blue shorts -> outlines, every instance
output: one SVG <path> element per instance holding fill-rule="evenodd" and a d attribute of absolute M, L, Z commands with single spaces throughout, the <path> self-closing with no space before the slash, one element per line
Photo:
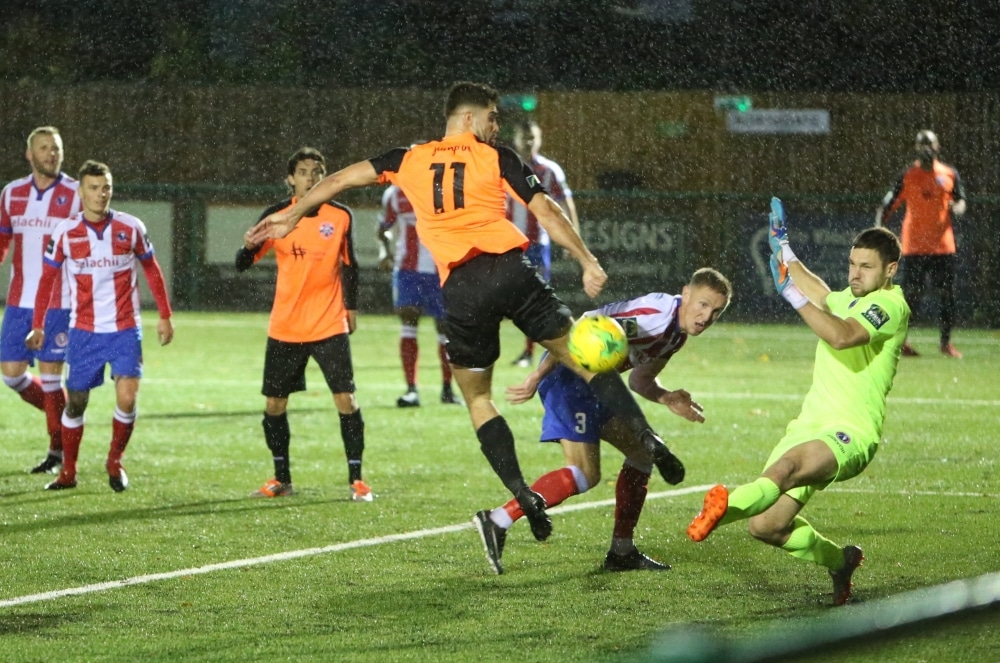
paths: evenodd
<path fill-rule="evenodd" d="M 565 440 L 595 444 L 600 443 L 600 432 L 613 415 L 600 404 L 597 398 L 584 380 L 565 366 L 560 365 L 543 378 L 538 387 L 538 393 L 544 407 L 541 436 L 541 442 Z"/>
<path fill-rule="evenodd" d="M 32 329 L 33 309 L 13 306 L 5 308 L 0 335 L 0 362 L 21 362 L 26 361 L 33 366 L 36 359 L 45 362 L 64 362 L 66 358 L 70 312 L 70 309 L 51 309 L 47 312 L 44 323 L 45 340 L 42 349 L 36 352 L 28 349 L 24 342 Z"/>
<path fill-rule="evenodd" d="M 69 367 L 66 385 L 68 391 L 87 391 L 103 384 L 105 364 L 111 364 L 111 377 L 127 377 L 142 378 L 141 327 L 131 329 L 108 333 L 96 333 L 73 329 L 69 330 L 69 347 L 66 360 Z"/>
<path fill-rule="evenodd" d="M 525 252 L 525 256 L 545 282 L 551 281 L 551 244 L 532 243 Z"/>
<path fill-rule="evenodd" d="M 431 274 L 408 270 L 398 270 L 393 273 L 393 303 L 396 308 L 413 307 L 421 309 L 423 313 L 429 315 L 438 321 L 445 318 L 445 311 L 439 276 L 435 273 Z"/>

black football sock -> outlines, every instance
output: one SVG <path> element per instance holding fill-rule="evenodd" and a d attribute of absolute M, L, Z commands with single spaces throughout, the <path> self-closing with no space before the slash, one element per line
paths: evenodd
<path fill-rule="evenodd" d="M 522 474 L 516 454 L 514 436 L 503 416 L 497 416 L 481 426 L 476 432 L 481 445 L 481 450 L 497 475 L 512 494 L 527 486 Z"/>
<path fill-rule="evenodd" d="M 638 439 L 646 430 L 650 430 L 650 426 L 644 414 L 619 374 L 614 371 L 596 374 L 589 383 L 591 389 L 601 403 L 611 411 L 613 415 L 624 421 L 629 427 Z"/>
<path fill-rule="evenodd" d="M 351 414 L 339 414 L 341 433 L 348 463 L 349 483 L 362 479 L 362 457 L 364 449 L 364 423 L 360 409 Z"/>
<path fill-rule="evenodd" d="M 286 412 L 279 415 L 269 415 L 265 413 L 262 422 L 266 443 L 272 454 L 275 471 L 275 479 L 283 483 L 291 483 L 289 452 L 290 440 L 290 432 Z"/>

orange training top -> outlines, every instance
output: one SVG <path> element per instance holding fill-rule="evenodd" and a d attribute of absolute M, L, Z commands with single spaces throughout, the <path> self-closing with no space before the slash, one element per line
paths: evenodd
<path fill-rule="evenodd" d="M 286 237 L 275 240 L 266 240 L 253 257 L 255 263 L 273 248 L 277 263 L 277 283 L 269 323 L 268 336 L 277 340 L 296 343 L 322 340 L 340 334 L 349 333 L 344 284 L 341 277 L 341 267 L 357 269 L 351 241 L 352 214 L 349 208 L 335 203 L 328 203 L 320 206 L 313 215 L 303 217 Z M 272 206 L 261 216 L 286 209 L 297 201 L 293 200 Z M 354 308 L 353 297 L 348 297 L 348 303 Z"/>
<path fill-rule="evenodd" d="M 903 255 L 940 255 L 955 254 L 956 247 L 950 212 L 950 202 L 965 199 L 964 189 L 958 172 L 950 166 L 935 159 L 931 170 L 925 170 L 916 162 L 900 174 L 885 206 L 887 210 L 886 218 L 902 204 L 906 205 L 905 215 L 902 224 L 901 241 Z"/>
<path fill-rule="evenodd" d="M 527 204 L 536 193 L 545 193 L 537 178 L 510 147 L 497 148 L 478 140 L 472 132 L 460 134 L 406 148 L 397 148 L 371 160 L 381 183 L 391 182 L 399 186 L 412 204 L 417 219 L 416 228 L 420 240 L 430 252 L 438 269 L 443 284 L 453 268 L 483 253 L 500 254 L 516 248 L 526 248 L 530 242 L 505 216 L 505 194 L 509 193 Z"/>

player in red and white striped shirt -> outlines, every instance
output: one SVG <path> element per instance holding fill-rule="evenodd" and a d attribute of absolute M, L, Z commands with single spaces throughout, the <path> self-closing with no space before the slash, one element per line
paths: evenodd
<path fill-rule="evenodd" d="M 383 269 L 393 268 L 393 304 L 401 320 L 400 353 L 407 390 L 397 401 L 397 407 L 415 407 L 420 405 L 417 383 L 418 346 L 417 333 L 420 316 L 425 313 L 434 319 L 438 337 L 438 352 L 442 373 L 441 402 L 448 404 L 462 404 L 455 395 L 451 384 L 452 374 L 446 349 L 447 340 L 443 330 L 445 312 L 439 275 L 431 254 L 419 241 L 416 228 L 416 217 L 411 204 L 397 185 L 390 185 L 383 194 L 377 234 L 383 255 L 379 267 Z M 397 228 L 397 241 L 394 254 L 390 248 L 392 228 Z"/>
<path fill-rule="evenodd" d="M 45 412 L 49 443 L 48 457 L 30 471 L 35 474 L 56 471 L 62 461 L 62 448 L 60 418 L 67 399 L 61 382 L 68 338 L 69 304 L 68 286 L 58 277 L 50 304 L 51 310 L 44 320 L 47 342 L 36 352 L 29 351 L 23 341 L 31 329 L 38 283 L 41 277 L 44 251 L 55 226 L 80 210 L 77 181 L 62 172 L 63 146 L 59 130 L 51 126 L 37 127 L 28 137 L 26 157 L 31 166 L 31 175 L 10 182 L 0 194 L 0 263 L 12 247 L 12 268 L 0 336 L 0 361 L 4 383 L 18 393 L 23 400 Z M 38 360 L 40 376 L 33 376 L 27 368 Z"/>
<path fill-rule="evenodd" d="M 63 466 L 59 478 L 45 486 L 49 491 L 76 487 L 76 461 L 84 429 L 84 416 L 91 389 L 104 383 L 105 364 L 110 364 L 116 392 L 111 444 L 106 465 L 111 488 L 119 493 L 128 487 L 128 478 L 120 463 L 135 423 L 137 393 L 142 373 L 142 333 L 137 282 L 137 263 L 141 265 L 160 314 L 157 330 L 160 345 L 167 345 L 173 338 L 172 315 L 162 272 L 157 262 L 144 225 L 138 218 L 109 208 L 113 190 L 112 174 L 106 165 L 95 161 L 86 161 L 79 172 L 83 211 L 57 226 L 46 250 L 45 263 L 36 298 L 32 330 L 25 343 L 35 351 L 44 344 L 45 334 L 42 323 L 52 289 L 64 265 L 71 292 L 71 307 L 68 351 L 67 403 L 62 416 Z"/>
<path fill-rule="evenodd" d="M 547 354 L 522 384 L 507 389 L 507 400 L 516 404 L 530 400 L 537 392 L 544 407 L 540 440 L 561 443 L 566 465 L 541 477 L 530 486 L 551 507 L 598 484 L 601 474 L 600 441 L 604 439 L 626 456 L 617 478 L 615 511 L 612 542 L 603 566 L 608 571 L 650 570 L 663 572 L 671 567 L 644 556 L 636 547 L 632 536 L 645 502 L 653 464 L 652 456 L 612 412 L 599 403 L 589 386 L 581 378 Z M 590 313 L 608 315 L 620 323 L 628 339 L 628 356 L 617 369 L 619 373 L 631 372 L 627 381 L 632 391 L 690 421 L 703 423 L 702 407 L 684 389 L 668 390 L 657 379 L 672 356 L 683 347 L 689 336 L 699 336 L 718 319 L 730 302 L 732 288 L 728 279 L 712 268 L 697 269 L 679 295 L 654 293 L 606 305 Z M 474 519 L 492 569 L 498 574 L 504 572 L 501 560 L 507 529 L 524 514 L 515 499 L 500 507 L 478 512 Z"/>
<path fill-rule="evenodd" d="M 568 185 L 564 171 L 559 164 L 539 153 L 542 142 L 542 131 L 534 120 L 525 120 L 515 126 L 513 138 L 514 149 L 525 163 L 530 167 L 549 196 L 561 206 L 578 234 L 580 229 L 572 192 Z M 545 282 L 549 282 L 551 275 L 551 242 L 547 233 L 527 207 L 508 195 L 506 201 L 507 218 L 532 242 L 525 252 L 525 256 Z M 527 337 L 524 350 L 511 364 L 526 368 L 532 364 L 534 342 Z"/>

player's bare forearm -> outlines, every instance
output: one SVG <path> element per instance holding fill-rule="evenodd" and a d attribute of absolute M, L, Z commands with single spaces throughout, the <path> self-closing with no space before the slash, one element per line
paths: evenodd
<path fill-rule="evenodd" d="M 351 165 L 326 177 L 317 184 L 291 208 L 267 216 L 251 229 L 245 240 L 249 244 L 262 244 L 266 239 L 283 237 L 292 230 L 301 218 L 324 203 L 332 200 L 343 191 L 354 188 L 376 184 L 379 177 L 370 161 L 365 160 Z"/>
<path fill-rule="evenodd" d="M 813 273 L 799 260 L 795 260 L 786 264 L 795 285 L 810 301 L 823 310 L 827 310 L 826 299 L 831 291 L 828 285 L 818 276 Z"/>
<path fill-rule="evenodd" d="M 812 305 L 807 305 L 798 310 L 799 314 L 816 335 L 834 348 L 838 350 L 865 345 L 870 342 L 870 333 L 859 323 L 851 318 L 844 319 Z"/>
<path fill-rule="evenodd" d="M 550 197 L 543 194 L 537 194 L 531 200 L 529 208 L 549 235 L 552 240 L 564 248 L 577 260 L 582 264 L 587 261 L 597 261 L 587 248 L 563 208 Z"/>
<path fill-rule="evenodd" d="M 536 194 L 529 204 L 529 208 L 554 242 L 566 249 L 581 266 L 583 272 L 582 279 L 585 293 L 592 298 L 600 294 L 607 279 L 607 275 L 597 259 L 585 245 L 580 235 L 574 228 L 563 210 L 555 201 L 545 194 Z"/>
<path fill-rule="evenodd" d="M 658 376 L 666 364 L 661 358 L 647 363 L 638 365 L 629 373 L 628 382 L 630 389 L 637 394 L 652 402 L 661 403 L 661 398 L 670 392 L 659 383 Z"/>

